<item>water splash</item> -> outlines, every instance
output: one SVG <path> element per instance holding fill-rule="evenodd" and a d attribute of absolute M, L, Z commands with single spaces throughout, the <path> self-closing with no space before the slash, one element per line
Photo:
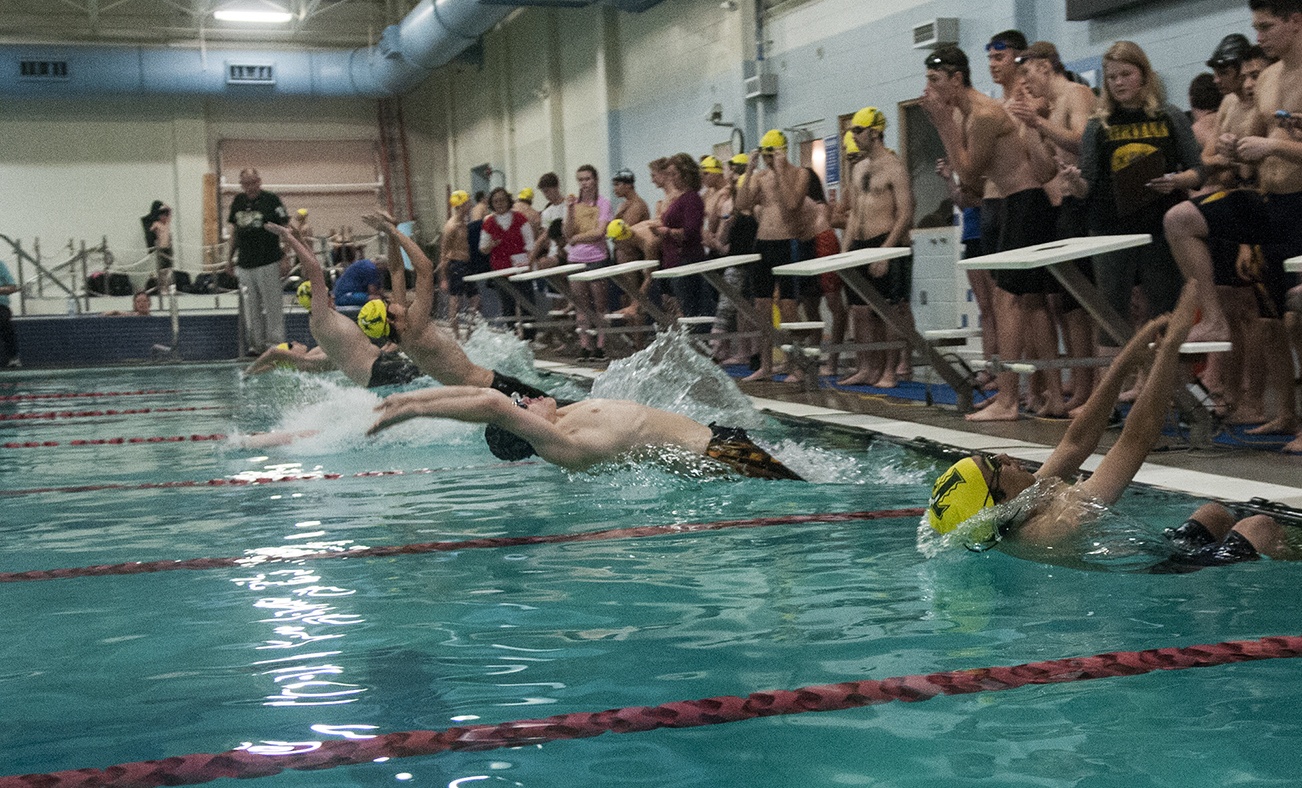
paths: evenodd
<path fill-rule="evenodd" d="M 766 421 L 728 375 L 712 361 L 697 351 L 680 330 L 658 334 L 648 347 L 627 358 L 611 362 L 606 371 L 593 385 L 592 396 L 613 399 L 626 399 L 686 416 L 702 423 L 716 423 L 749 429 L 763 426 Z"/>

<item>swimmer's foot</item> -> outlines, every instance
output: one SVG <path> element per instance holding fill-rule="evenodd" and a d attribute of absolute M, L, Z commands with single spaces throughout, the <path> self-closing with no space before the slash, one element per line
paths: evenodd
<path fill-rule="evenodd" d="M 890 389 L 898 387 L 898 373 L 893 371 L 888 371 L 881 376 L 872 386 L 878 388 Z"/>
<path fill-rule="evenodd" d="M 1241 401 L 1229 415 L 1228 422 L 1235 425 L 1250 424 L 1263 424 L 1267 419 L 1263 402 L 1257 401 L 1253 402 Z"/>
<path fill-rule="evenodd" d="M 1043 418 L 1064 418 L 1067 414 L 1067 410 L 1061 398 L 1053 395 L 1047 395 L 1041 403 L 1040 407 L 1035 410 L 1036 415 Z"/>
<path fill-rule="evenodd" d="M 1281 451 L 1294 454 L 1302 454 L 1302 433 L 1299 433 L 1294 440 L 1281 447 Z"/>
<path fill-rule="evenodd" d="M 1298 421 L 1290 414 L 1288 415 L 1280 416 L 1270 421 L 1252 429 L 1246 430 L 1245 433 L 1249 435 L 1265 435 L 1282 434 L 1291 435 L 1297 433 L 1298 429 Z"/>
<path fill-rule="evenodd" d="M 880 370 L 860 370 L 848 377 L 838 381 L 838 385 L 842 385 L 846 386 L 853 385 L 873 385 L 881 376 Z"/>
<path fill-rule="evenodd" d="M 1006 404 L 991 400 L 986 407 L 966 415 L 964 419 L 975 422 L 1017 421 L 1020 417 L 1016 401 Z"/>
<path fill-rule="evenodd" d="M 1118 402 L 1125 403 L 1134 403 L 1138 397 L 1140 392 L 1140 387 L 1136 387 L 1121 393 L 1118 397 Z"/>
<path fill-rule="evenodd" d="M 718 363 L 724 366 L 730 366 L 748 364 L 748 357 L 733 356 L 724 359 Z"/>
<path fill-rule="evenodd" d="M 774 376 L 774 373 L 772 369 L 766 369 L 761 367 L 750 375 L 742 379 L 742 382 L 771 381 Z"/>

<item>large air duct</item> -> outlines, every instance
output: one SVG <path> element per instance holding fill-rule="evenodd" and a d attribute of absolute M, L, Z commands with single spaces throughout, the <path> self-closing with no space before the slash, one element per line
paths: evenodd
<path fill-rule="evenodd" d="M 397 25 L 387 26 L 376 46 L 346 51 L 310 52 L 182 49 L 134 46 L 86 46 L 70 44 L 0 45 L 0 96 L 60 98 L 105 95 L 224 95 L 235 97 L 317 96 L 322 97 L 384 97 L 402 94 L 420 83 L 431 71 L 449 62 L 510 13 L 510 5 L 491 5 L 472 0 L 423 0 Z"/>

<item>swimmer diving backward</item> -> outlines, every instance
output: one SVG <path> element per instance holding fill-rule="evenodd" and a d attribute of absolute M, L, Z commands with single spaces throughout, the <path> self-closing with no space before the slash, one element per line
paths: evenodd
<path fill-rule="evenodd" d="M 569 470 L 583 470 L 643 448 L 678 448 L 715 459 L 740 474 L 756 478 L 800 480 L 799 476 L 754 444 L 743 430 L 702 424 L 687 417 L 626 400 L 591 399 L 563 406 L 551 397 L 512 398 L 497 390 L 457 386 L 388 396 L 377 409 L 381 416 L 367 433 L 375 433 L 413 418 L 432 417 L 487 424 L 524 441 L 530 453 Z"/>
<path fill-rule="evenodd" d="M 308 280 L 299 289 L 299 300 L 309 311 L 309 329 L 326 357 L 353 382 L 365 387 L 405 384 L 420 376 L 420 370 L 392 350 L 385 351 L 374 345 L 353 321 L 336 310 L 318 260 L 290 228 L 279 225 L 268 225 L 268 229 L 291 247 L 300 261 Z M 259 358 L 249 371 L 260 371 L 264 358 Z M 294 362 L 294 358 L 286 357 L 280 360 Z"/>
<path fill-rule="evenodd" d="M 995 547 L 1011 555 L 1030 560 L 1078 568 L 1098 568 L 1086 562 L 1077 532 L 1100 508 L 1115 503 L 1130 484 L 1160 434 L 1181 371 L 1179 348 L 1191 330 L 1199 294 L 1197 281 L 1187 281 L 1174 312 L 1149 322 L 1121 350 L 1047 462 L 1033 475 L 1008 456 L 973 455 L 954 464 L 935 481 L 928 507 L 927 521 L 938 533 L 948 533 L 982 510 L 1012 500 L 1032 488 L 1003 520 L 975 528 L 969 539 L 979 550 Z M 1186 525 L 1168 532 L 1173 555 L 1148 571 L 1163 572 L 1186 571 L 1203 566 L 1254 559 L 1260 554 L 1279 559 L 1297 558 L 1284 540 L 1281 527 L 1273 519 L 1259 515 L 1236 523 L 1227 510 L 1211 504 L 1194 513 L 1198 526 Z M 1073 485 L 1064 480 L 1075 476 L 1098 444 L 1127 376 L 1153 355 L 1148 377 L 1117 441 L 1089 478 Z M 1149 344 L 1155 342 L 1156 353 L 1150 353 Z"/>

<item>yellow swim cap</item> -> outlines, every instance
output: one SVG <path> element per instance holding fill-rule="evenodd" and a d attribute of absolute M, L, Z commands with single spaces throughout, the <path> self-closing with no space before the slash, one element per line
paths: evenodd
<path fill-rule="evenodd" d="M 852 132 L 847 130 L 843 137 L 843 144 L 846 154 L 859 154 L 861 151 L 854 139 L 854 136 Z"/>
<path fill-rule="evenodd" d="M 626 222 L 622 219 L 614 219 L 608 224 L 606 232 L 607 238 L 616 241 L 625 241 L 631 239 L 633 235 L 632 231 L 628 228 Z"/>
<path fill-rule="evenodd" d="M 967 519 L 993 503 L 991 493 L 978 464 L 972 457 L 967 457 L 954 464 L 938 477 L 933 487 L 927 509 L 928 524 L 939 533 L 946 535 Z"/>
<path fill-rule="evenodd" d="M 788 144 L 786 135 L 780 130 L 776 129 L 771 129 L 764 134 L 760 142 L 760 146 L 761 150 L 766 151 L 773 149 L 786 149 Z"/>
<path fill-rule="evenodd" d="M 876 107 L 869 106 L 863 108 L 855 113 L 851 121 L 851 126 L 871 129 L 875 129 L 879 131 L 884 131 L 887 126 L 887 121 L 885 115 Z"/>
<path fill-rule="evenodd" d="M 289 342 L 284 342 L 276 345 L 277 348 L 285 350 L 290 350 L 291 348 Z"/>
<path fill-rule="evenodd" d="M 301 217 L 306 218 L 308 214 L 308 210 L 301 208 L 296 211 L 297 215 Z"/>
<path fill-rule="evenodd" d="M 469 201 L 470 197 L 466 191 L 462 190 L 454 190 L 449 197 L 449 203 L 451 207 L 455 208 L 459 207 Z"/>
<path fill-rule="evenodd" d="M 702 156 L 700 163 L 700 168 L 703 173 L 721 174 L 723 172 L 722 163 L 715 157 L 711 155 Z"/>
<path fill-rule="evenodd" d="M 739 153 L 730 158 L 730 164 L 746 167 L 749 163 L 749 156 L 745 153 Z"/>
<path fill-rule="evenodd" d="M 312 289 L 310 280 L 301 282 L 297 289 L 297 300 L 303 308 L 310 311 L 311 307 L 311 293 Z"/>
<path fill-rule="evenodd" d="M 526 202 L 531 202 L 534 197 L 534 193 L 533 189 L 529 187 L 525 187 L 518 192 L 517 197 L 518 200 Z"/>
<path fill-rule="evenodd" d="M 378 339 L 388 336 L 390 332 L 386 303 L 380 299 L 373 299 L 362 306 L 357 317 L 357 323 L 367 337 Z"/>

